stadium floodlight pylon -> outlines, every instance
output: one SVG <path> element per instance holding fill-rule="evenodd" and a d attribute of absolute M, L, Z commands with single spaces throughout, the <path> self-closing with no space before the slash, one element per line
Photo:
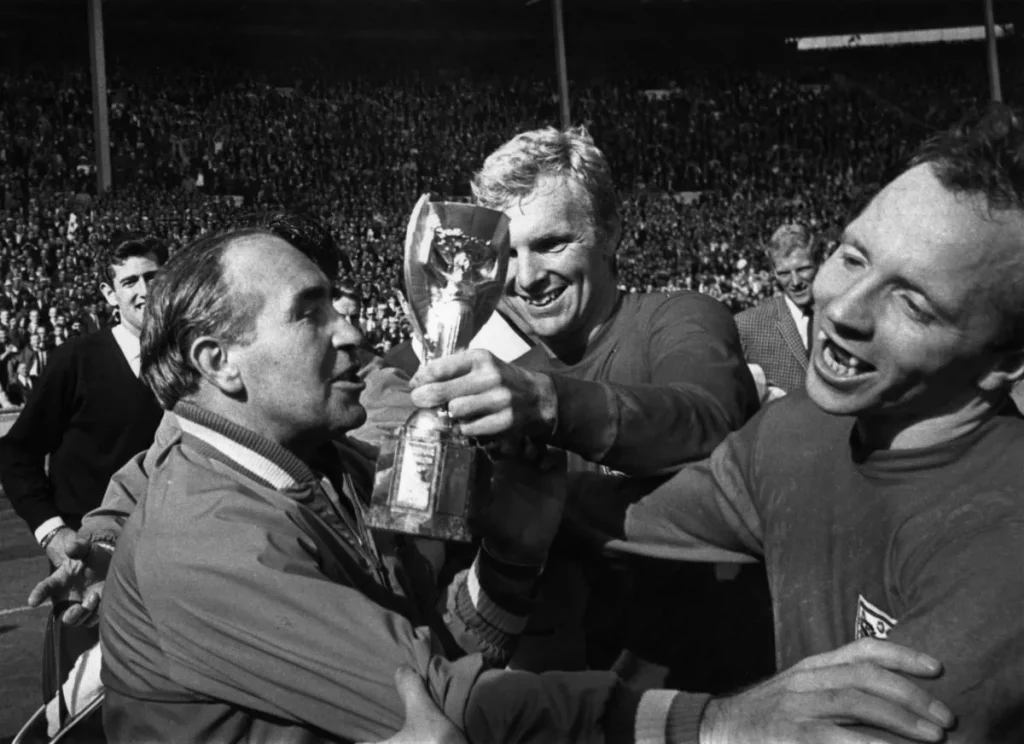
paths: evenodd
<path fill-rule="evenodd" d="M 550 0 L 552 11 L 553 29 L 555 42 L 556 74 L 560 112 L 560 124 L 563 129 L 567 129 L 571 124 L 570 103 L 568 82 L 564 24 L 563 0 Z M 541 0 L 527 0 L 526 6 L 537 4 Z"/>
<path fill-rule="evenodd" d="M 111 169 L 107 98 L 107 81 L 105 69 L 105 56 L 102 0 L 87 0 L 88 4 L 90 65 L 93 100 L 94 133 L 97 185 L 97 194 L 105 194 L 111 188 Z"/>
<path fill-rule="evenodd" d="M 993 102 L 1002 102 L 1002 96 L 995 27 L 993 0 L 984 0 L 985 15 L 987 59 L 990 87 L 990 96 Z"/>

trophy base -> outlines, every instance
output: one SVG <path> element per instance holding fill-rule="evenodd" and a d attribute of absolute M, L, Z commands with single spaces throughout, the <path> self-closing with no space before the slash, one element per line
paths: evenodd
<path fill-rule="evenodd" d="M 470 516 L 471 494 L 476 472 L 476 449 L 465 438 L 448 431 L 417 428 L 409 424 L 384 439 L 378 459 L 373 492 L 366 519 L 370 527 L 387 531 L 451 541 L 471 542 Z"/>

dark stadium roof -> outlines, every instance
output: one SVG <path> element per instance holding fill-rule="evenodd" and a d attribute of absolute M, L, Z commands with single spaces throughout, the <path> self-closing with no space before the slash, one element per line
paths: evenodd
<path fill-rule="evenodd" d="M 564 0 L 567 24 L 605 26 L 630 30 L 630 26 L 647 26 L 665 31 L 679 25 L 705 24 L 767 30 L 794 35 L 979 25 L 984 21 L 983 0 Z M 493 19 L 495 26 L 520 20 L 533 25 L 548 18 L 547 0 L 104 0 L 104 15 L 112 24 L 125 20 L 136 22 L 171 19 L 177 22 L 213 18 L 222 23 L 265 23 L 322 29 L 362 23 L 407 25 L 410 21 L 428 23 L 466 23 L 478 27 Z M 0 29 L 7 23 L 44 18 L 48 24 L 83 20 L 88 0 L 1 0 L 0 5 Z M 1024 32 L 1024 0 L 995 0 L 997 22 L 1017 24 L 1019 32 Z"/>

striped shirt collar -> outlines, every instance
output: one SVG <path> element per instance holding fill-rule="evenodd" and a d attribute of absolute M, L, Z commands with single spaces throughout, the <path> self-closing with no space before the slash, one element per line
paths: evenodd
<path fill-rule="evenodd" d="M 276 489 L 285 490 L 314 483 L 319 480 L 310 467 L 292 453 L 280 445 L 248 429 L 206 409 L 190 403 L 180 402 L 174 407 L 174 413 L 178 416 L 183 433 L 195 437 L 235 464 Z"/>

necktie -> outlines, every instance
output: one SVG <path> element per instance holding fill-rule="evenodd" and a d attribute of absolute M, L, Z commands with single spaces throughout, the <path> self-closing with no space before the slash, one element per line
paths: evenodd
<path fill-rule="evenodd" d="M 813 350 L 814 334 L 814 312 L 812 307 L 805 311 L 805 316 L 807 320 L 807 325 L 805 343 L 806 348 L 809 358 L 812 348 Z"/>

